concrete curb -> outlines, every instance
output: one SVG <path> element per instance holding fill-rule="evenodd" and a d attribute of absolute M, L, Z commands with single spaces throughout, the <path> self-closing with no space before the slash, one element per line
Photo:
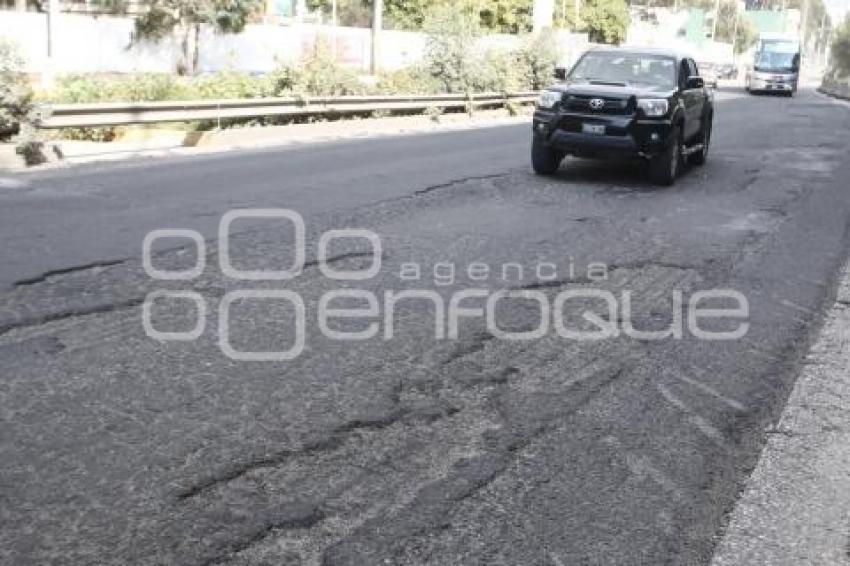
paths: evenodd
<path fill-rule="evenodd" d="M 718 544 L 711 566 L 751 564 L 769 564 L 773 566 L 796 566 L 801 564 L 842 565 L 850 563 L 850 420 L 847 401 L 850 396 L 850 294 L 850 263 L 844 269 L 835 304 L 828 314 L 819 338 L 812 348 L 779 422 L 773 429 L 767 431 L 768 439 L 757 466 L 734 510 L 722 541 Z"/>

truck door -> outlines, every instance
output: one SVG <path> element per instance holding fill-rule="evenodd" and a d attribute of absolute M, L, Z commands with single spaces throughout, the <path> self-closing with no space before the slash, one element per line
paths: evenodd
<path fill-rule="evenodd" d="M 684 136 L 686 140 L 692 139 L 700 130 L 705 97 L 705 92 L 704 88 L 687 88 L 687 79 L 691 77 L 698 77 L 699 73 L 696 65 L 693 60 L 688 58 L 682 61 L 682 73 L 685 77 L 683 83 L 682 98 L 685 109 L 686 120 L 685 127 Z"/>

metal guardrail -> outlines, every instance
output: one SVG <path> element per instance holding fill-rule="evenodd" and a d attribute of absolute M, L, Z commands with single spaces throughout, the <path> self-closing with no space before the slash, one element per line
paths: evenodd
<path fill-rule="evenodd" d="M 498 107 L 509 101 L 516 103 L 528 103 L 536 100 L 537 92 L 528 91 L 513 93 L 480 93 L 472 95 L 471 99 L 462 94 L 425 95 L 348 96 L 304 98 L 269 98 L 129 103 L 65 104 L 50 105 L 51 115 L 42 124 L 43 128 L 52 129 L 70 127 L 90 127 L 187 121 L 276 116 L 342 115 L 379 111 L 423 111 L 430 107 L 445 109 L 465 108 L 470 101 L 476 107 Z"/>

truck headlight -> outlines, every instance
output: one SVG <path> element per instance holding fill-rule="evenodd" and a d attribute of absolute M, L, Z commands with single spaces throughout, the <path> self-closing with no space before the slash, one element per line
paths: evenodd
<path fill-rule="evenodd" d="M 560 102 L 561 94 L 559 91 L 543 90 L 539 96 L 537 104 L 539 108 L 550 109 L 554 107 L 556 103 Z"/>
<path fill-rule="evenodd" d="M 642 110 L 645 115 L 649 117 L 659 117 L 667 114 L 669 107 L 667 99 L 639 99 L 637 102 L 638 107 Z"/>

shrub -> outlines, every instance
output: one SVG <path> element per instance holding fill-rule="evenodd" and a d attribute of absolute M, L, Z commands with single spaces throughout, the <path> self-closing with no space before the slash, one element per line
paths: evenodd
<path fill-rule="evenodd" d="M 362 94 L 366 90 L 360 81 L 356 72 L 341 66 L 336 62 L 327 45 L 322 42 L 318 42 L 313 52 L 302 61 L 295 69 L 293 89 L 296 94 L 307 96 L 333 96 Z"/>
<path fill-rule="evenodd" d="M 523 39 L 517 55 L 522 73 L 522 82 L 524 86 L 532 90 L 538 90 L 545 87 L 551 82 L 558 59 L 558 50 L 555 32 L 548 28 L 539 33 L 526 36 Z"/>
<path fill-rule="evenodd" d="M 523 87 L 524 79 L 523 73 L 518 60 L 517 53 L 510 50 L 499 48 L 494 48 L 485 52 L 474 68 L 472 83 L 476 91 L 508 92 L 517 90 Z"/>
<path fill-rule="evenodd" d="M 119 100 L 136 102 L 145 101 L 179 100 L 192 97 L 192 89 L 188 88 L 185 82 L 169 74 L 151 74 L 137 74 L 131 75 L 119 81 L 113 81 L 113 89 L 112 97 Z"/>
<path fill-rule="evenodd" d="M 429 106 L 424 110 L 423 114 L 428 117 L 431 121 L 435 122 L 439 122 L 441 117 L 444 112 L 443 108 L 435 106 Z"/>
<path fill-rule="evenodd" d="M 436 94 L 442 92 L 442 83 L 432 75 L 424 68 L 420 66 L 413 66 L 415 67 L 406 68 L 395 71 L 382 73 L 379 77 L 374 89 L 380 94 Z"/>
<path fill-rule="evenodd" d="M 450 4 L 438 4 L 428 12 L 423 27 L 427 36 L 425 57 L 428 71 L 441 82 L 444 90 L 449 93 L 468 92 L 474 89 L 474 76 L 477 60 L 476 42 L 481 33 L 478 15 Z"/>
<path fill-rule="evenodd" d="M 199 77 L 190 81 L 190 90 L 196 93 L 196 98 L 209 99 L 255 98 L 274 95 L 273 82 L 270 78 L 255 76 L 242 72 L 231 70 L 226 70 L 219 73 Z"/>
<path fill-rule="evenodd" d="M 34 104 L 34 94 L 23 71 L 23 61 L 12 43 L 0 38 L 0 139 L 7 140 L 12 137 L 16 144 L 16 151 L 23 156 L 28 165 L 38 164 L 46 161 L 43 151 L 43 143 L 38 128 L 42 120 L 46 117 L 44 112 Z"/>
<path fill-rule="evenodd" d="M 123 127 L 111 126 L 103 127 L 71 128 L 61 128 L 61 138 L 68 140 L 77 140 L 101 142 L 110 142 L 115 140 L 123 130 Z"/>
<path fill-rule="evenodd" d="M 59 77 L 55 88 L 49 97 L 51 101 L 69 103 L 127 101 L 132 102 L 174 100 L 194 98 L 196 94 L 188 84 L 169 74 L 142 73 L 123 76 L 106 77 L 88 74 L 75 74 Z"/>
<path fill-rule="evenodd" d="M 278 62 L 277 66 L 270 74 L 265 77 L 267 83 L 267 87 L 272 96 L 284 96 L 294 90 L 298 79 L 298 74 L 296 69 L 292 66 L 288 64 Z"/>

